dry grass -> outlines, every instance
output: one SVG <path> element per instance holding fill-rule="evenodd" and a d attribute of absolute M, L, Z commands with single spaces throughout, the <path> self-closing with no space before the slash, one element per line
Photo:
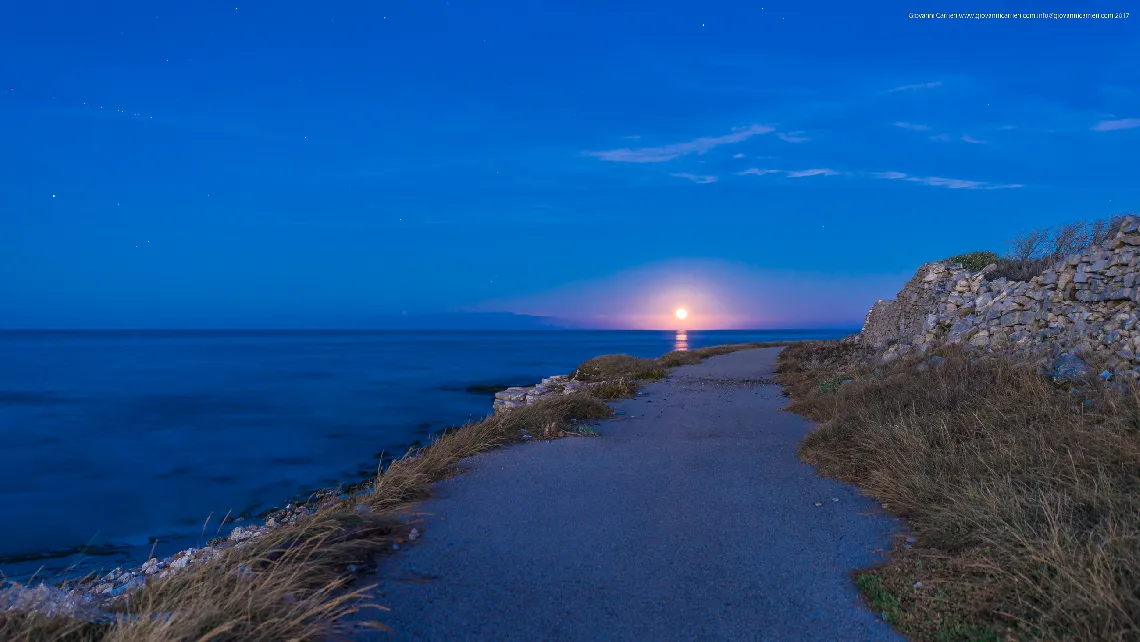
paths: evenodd
<path fill-rule="evenodd" d="M 773 347 L 783 347 L 792 345 L 798 342 L 783 341 L 779 342 L 755 342 L 740 344 L 729 344 L 682 351 L 674 351 L 661 356 L 656 361 L 659 366 L 667 368 L 696 364 L 710 357 L 723 355 L 742 350 Z"/>
<path fill-rule="evenodd" d="M 99 623 L 13 611 L 0 611 L 0 640 L 62 640 L 79 642 L 264 641 L 330 639 L 349 634 L 349 616 L 362 610 L 380 611 L 384 608 L 369 601 L 372 586 L 352 587 L 358 571 L 370 568 L 378 557 L 408 539 L 413 523 L 402 517 L 411 504 L 428 496 L 430 484 L 457 472 L 461 459 L 529 437 L 547 439 L 580 432 L 579 422 L 609 417 L 614 411 L 601 400 L 635 395 L 640 380 L 664 378 L 669 367 L 698 362 L 705 357 L 768 344 L 743 344 L 666 355 L 661 360 L 639 359 L 626 355 L 609 355 L 589 360 L 575 371 L 576 379 L 593 383 L 586 391 L 543 398 L 532 404 L 445 431 L 426 447 L 413 450 L 381 472 L 359 492 L 342 498 L 324 498 L 316 513 L 281 526 L 224 552 L 216 559 L 150 583 L 114 608 L 112 621 Z"/>
<path fill-rule="evenodd" d="M 572 373 L 571 378 L 576 381 L 589 382 L 601 382 L 621 379 L 632 380 L 656 380 L 663 379 L 667 374 L 667 370 L 654 359 L 634 357 L 626 354 L 613 354 L 596 357 L 584 362 Z"/>
<path fill-rule="evenodd" d="M 109 624 L 97 624 L 65 617 L 49 617 L 36 613 L 14 612 L 0 612 L 0 640 L 15 642 L 37 642 L 45 640 L 64 642 L 95 642 L 102 639 L 111 627 Z"/>
<path fill-rule="evenodd" d="M 785 349 L 780 358 L 779 380 L 795 399 L 789 408 L 818 422 L 799 453 L 824 474 L 852 482 L 908 520 L 919 542 L 909 549 L 899 547 L 890 564 L 861 574 L 857 580 L 876 604 L 894 605 L 890 619 L 906 633 L 925 639 L 1017 639 L 1140 640 L 1140 394 L 1134 387 L 1124 395 L 1096 380 L 1074 393 L 1041 377 L 1030 363 L 956 350 L 942 350 L 943 363 L 917 369 L 917 357 L 878 367 L 870 366 L 865 349 L 831 342 L 811 342 Z M 820 385 L 841 375 L 854 376 L 851 384 L 830 388 Z"/>
<path fill-rule="evenodd" d="M 590 393 L 598 398 L 609 400 L 624 398 L 629 398 L 635 396 L 640 387 L 638 381 L 624 378 L 613 380 L 603 381 L 593 385 L 590 389 Z"/>

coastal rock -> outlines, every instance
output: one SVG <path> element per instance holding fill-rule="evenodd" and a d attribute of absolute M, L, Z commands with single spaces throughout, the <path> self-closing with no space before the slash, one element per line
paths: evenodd
<path fill-rule="evenodd" d="M 556 375 L 544 378 L 540 383 L 533 386 L 525 387 L 513 387 L 495 394 L 493 405 L 494 413 L 502 412 L 532 404 L 540 399 L 551 395 L 568 394 L 585 389 L 589 384 L 571 380 L 569 375 Z"/>

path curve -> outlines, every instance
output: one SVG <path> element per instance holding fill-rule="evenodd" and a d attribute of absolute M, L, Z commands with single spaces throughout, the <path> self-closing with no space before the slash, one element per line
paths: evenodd
<path fill-rule="evenodd" d="M 645 386 L 643 396 L 615 404 L 625 414 L 597 426 L 603 437 L 525 443 L 464 460 L 465 473 L 435 485 L 435 497 L 419 506 L 426 513 L 424 537 L 383 563 L 374 579 L 380 583 L 380 602 L 392 609 L 381 618 L 396 634 L 368 633 L 362 640 L 902 640 L 861 603 L 849 572 L 877 561 L 900 525 L 852 487 L 817 476 L 794 452 L 811 424 L 797 415 L 780 411 L 788 402 L 771 380 L 779 347 L 737 352 L 676 369 L 668 380 Z"/>

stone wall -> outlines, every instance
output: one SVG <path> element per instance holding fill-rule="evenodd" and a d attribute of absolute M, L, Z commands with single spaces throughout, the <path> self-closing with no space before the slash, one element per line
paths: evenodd
<path fill-rule="evenodd" d="M 912 351 L 924 352 L 940 344 L 965 344 L 987 350 L 1041 349 L 1054 355 L 1073 354 L 1084 358 L 1097 357 L 1106 363 L 1111 374 L 1129 380 L 1140 378 L 1140 326 L 1137 307 L 1140 300 L 1140 218 L 1127 216 L 1119 232 L 1111 241 L 1065 259 L 1030 281 L 987 280 L 986 275 L 995 265 L 973 274 L 957 263 L 937 262 L 925 263 L 892 301 L 878 301 L 869 312 L 857 341 L 880 350 L 885 361 Z"/>

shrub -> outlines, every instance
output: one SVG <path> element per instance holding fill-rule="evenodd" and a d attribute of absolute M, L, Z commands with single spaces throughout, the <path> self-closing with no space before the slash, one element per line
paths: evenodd
<path fill-rule="evenodd" d="M 997 268 L 986 275 L 989 280 L 1004 278 L 1014 281 L 1027 281 L 1042 274 L 1056 263 L 1056 259 L 1048 258 L 1029 259 L 1025 260 L 1001 258 L 997 263 Z"/>
<path fill-rule="evenodd" d="M 979 272 L 988 265 L 998 263 L 1001 259 L 996 253 L 988 251 L 975 251 L 950 257 L 945 261 L 961 264 L 963 267 L 971 272 Z"/>
<path fill-rule="evenodd" d="M 1127 215 L 1115 215 L 1107 218 L 1093 221 L 1080 220 L 1051 227 L 1044 227 L 1022 232 L 1007 243 L 1007 249 L 1003 257 L 991 251 L 977 251 L 946 258 L 947 262 L 958 263 L 971 272 L 977 272 L 990 264 L 996 264 L 997 269 L 987 274 L 986 278 L 990 280 L 1005 278 L 1014 281 L 1027 281 L 1043 273 L 1059 261 L 1071 255 L 1083 252 L 1094 246 L 1103 244 L 1115 236 Z"/>
<path fill-rule="evenodd" d="M 611 354 L 593 358 L 584 362 L 576 369 L 571 378 L 578 381 L 589 382 L 598 382 L 618 379 L 641 380 L 652 380 L 661 379 L 666 376 L 666 368 L 653 359 L 640 358 L 625 354 Z"/>

